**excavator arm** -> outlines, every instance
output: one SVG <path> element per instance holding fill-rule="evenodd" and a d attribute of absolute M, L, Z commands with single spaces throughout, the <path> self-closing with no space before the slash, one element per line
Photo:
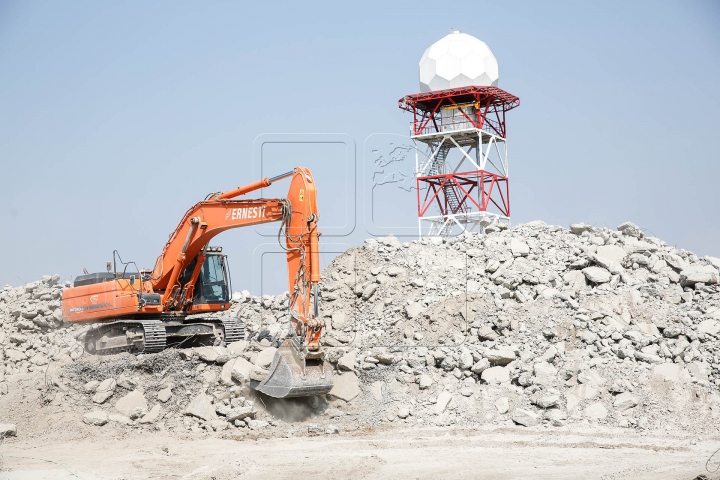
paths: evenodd
<path fill-rule="evenodd" d="M 282 222 L 281 229 L 285 236 L 290 300 L 290 316 L 294 332 L 312 352 L 319 350 L 319 341 L 324 323 L 317 315 L 317 285 L 320 280 L 318 214 L 316 198 L 317 191 L 311 172 L 304 167 L 296 167 L 293 171 L 273 178 L 266 178 L 246 186 L 224 192 L 209 195 L 207 199 L 197 203 L 186 212 L 181 221 L 170 236 L 155 264 L 150 280 L 152 290 L 161 294 L 161 303 L 166 311 L 182 311 L 192 303 L 193 294 L 208 243 L 217 235 L 226 230 L 274 222 Z M 291 176 L 287 197 L 278 199 L 236 199 L 240 196 L 270 185 Z M 180 281 L 181 275 L 194 259 L 194 266 L 189 280 L 183 285 Z"/>

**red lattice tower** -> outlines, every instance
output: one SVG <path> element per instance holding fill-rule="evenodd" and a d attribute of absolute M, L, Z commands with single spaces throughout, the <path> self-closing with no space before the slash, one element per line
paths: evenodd
<path fill-rule="evenodd" d="M 418 222 L 420 235 L 438 235 L 445 236 L 466 231 L 482 231 L 491 224 L 510 221 L 510 207 L 505 114 L 520 104 L 519 98 L 495 86 L 468 86 L 408 95 L 399 100 L 399 108 L 413 113 L 411 127 L 412 137 L 416 147 L 416 177 L 418 197 Z"/>

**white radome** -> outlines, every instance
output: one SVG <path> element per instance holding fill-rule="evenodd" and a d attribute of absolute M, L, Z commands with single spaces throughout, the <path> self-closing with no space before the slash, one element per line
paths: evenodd
<path fill-rule="evenodd" d="M 497 61 L 487 45 L 479 39 L 459 31 L 455 31 L 436 42 L 425 51 L 419 63 L 419 72 L 420 88 L 422 92 L 467 86 L 496 86 L 498 82 L 498 66 Z"/>

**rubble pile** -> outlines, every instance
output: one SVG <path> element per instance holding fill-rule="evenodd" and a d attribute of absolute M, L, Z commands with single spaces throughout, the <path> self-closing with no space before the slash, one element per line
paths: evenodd
<path fill-rule="evenodd" d="M 279 400 L 257 395 L 247 383 L 264 378 L 278 344 L 288 335 L 288 294 L 259 297 L 236 291 L 230 313 L 246 321 L 247 340 L 224 346 L 174 349 L 155 355 L 93 357 L 83 353 L 76 337 L 80 327 L 63 326 L 58 301 L 62 287 L 55 276 L 18 288 L 5 287 L 0 298 L 0 407 L 22 378 L 57 366 L 50 388 L 57 389 L 49 405 L 69 405 L 89 428 L 111 424 L 119 428 L 165 429 L 180 432 L 212 431 L 329 434 L 366 425 L 510 425 L 560 427 L 576 424 L 702 432 L 712 428 L 720 413 L 720 258 L 698 256 L 645 235 L 630 222 L 613 230 L 576 223 L 568 229 L 536 222 L 509 228 L 490 226 L 484 235 L 467 233 L 451 239 L 431 238 L 402 243 L 394 237 L 371 239 L 337 257 L 322 275 L 320 306 L 327 328 L 322 341 L 335 371 L 335 386 L 326 398 Z"/>
<path fill-rule="evenodd" d="M 7 385 L 4 381 L 5 376 L 45 371 L 49 363 L 69 364 L 83 355 L 83 346 L 75 337 L 79 328 L 61 328 L 64 324 L 61 306 L 62 290 L 71 284 L 61 284 L 59 275 L 46 276 L 41 280 L 15 288 L 6 285 L 0 292 L 0 394 L 7 393 Z"/>
<path fill-rule="evenodd" d="M 707 415 L 718 416 L 720 376 L 720 288 L 718 281 L 719 258 L 701 258 L 651 237 L 645 238 L 640 228 L 628 222 L 615 231 L 576 223 L 568 229 L 534 222 L 508 229 L 491 227 L 486 235 L 464 234 L 452 239 L 430 238 L 403 243 L 394 237 L 372 239 L 336 258 L 323 274 L 320 305 L 329 330 L 323 341 L 337 370 L 335 396 L 358 406 L 362 420 L 470 425 L 488 422 L 528 425 L 585 422 L 639 428 L 702 428 Z M 252 332 L 266 331 L 282 339 L 287 296 L 252 298 L 241 295 L 233 311 L 246 320 Z"/>

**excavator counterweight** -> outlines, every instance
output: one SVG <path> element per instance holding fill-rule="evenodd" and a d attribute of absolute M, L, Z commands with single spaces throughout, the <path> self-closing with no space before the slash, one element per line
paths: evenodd
<path fill-rule="evenodd" d="M 85 351 L 94 354 L 158 352 L 169 346 L 228 343 L 246 338 L 242 319 L 216 315 L 231 308 L 227 262 L 221 248 L 208 246 L 211 239 L 225 230 L 279 221 L 288 263 L 290 338 L 278 349 L 266 380 L 250 384 L 267 395 L 281 398 L 325 394 L 333 387 L 332 369 L 326 361 L 319 343 L 325 324 L 317 313 L 317 285 L 320 280 L 318 216 L 315 185 L 311 171 L 297 166 L 293 171 L 224 192 L 215 193 L 190 208 L 170 236 L 152 270 L 127 269 L 132 265 L 121 261 L 124 270 L 119 273 L 114 259 L 107 272 L 77 276 L 73 287 L 63 292 L 62 309 L 69 322 L 96 323 L 85 335 Z M 236 198 L 289 177 L 291 178 L 287 198 L 240 199 Z"/>

